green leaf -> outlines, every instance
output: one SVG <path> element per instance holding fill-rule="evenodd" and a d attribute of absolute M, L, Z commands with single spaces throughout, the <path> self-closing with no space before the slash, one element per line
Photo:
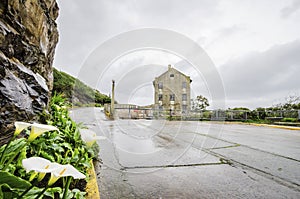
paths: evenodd
<path fill-rule="evenodd" d="M 72 146 L 68 143 L 66 142 L 61 143 L 62 146 L 70 150 L 72 150 Z"/>
<path fill-rule="evenodd" d="M 17 153 L 19 153 L 22 148 L 27 144 L 26 140 L 24 138 L 20 138 L 20 139 L 15 140 L 11 142 L 4 154 L 5 159 L 8 159 L 13 156 Z"/>
<path fill-rule="evenodd" d="M 66 199 L 72 199 L 74 194 L 72 193 L 73 192 L 68 189 L 67 192 Z M 61 193 L 60 196 L 60 198 L 63 198 L 63 194 L 65 193 Z"/>
<path fill-rule="evenodd" d="M 77 199 L 84 199 L 86 194 L 86 192 L 82 192 L 78 189 L 73 189 L 72 191 L 74 194 L 73 198 L 74 197 Z"/>
<path fill-rule="evenodd" d="M 0 199 L 3 199 L 4 198 L 3 194 L 4 195 L 2 190 L 2 186 L 4 185 L 0 185 Z"/>
<path fill-rule="evenodd" d="M 33 187 L 28 193 L 26 193 L 25 197 L 24 195 L 22 199 L 32 199 L 36 197 L 44 188 Z"/>
<path fill-rule="evenodd" d="M 62 159 L 61 153 L 54 153 L 56 157 L 56 161 L 54 162 L 61 163 Z"/>
<path fill-rule="evenodd" d="M 54 150 L 59 152 L 63 153 L 64 151 L 63 147 L 61 145 L 53 143 L 51 146 Z"/>
<path fill-rule="evenodd" d="M 52 198 L 54 198 L 54 194 L 56 193 L 60 193 L 58 194 L 62 193 L 62 188 L 58 187 L 54 187 L 52 188 L 48 188 L 44 195 L 48 196 Z"/>
<path fill-rule="evenodd" d="M 27 181 L 13 175 L 5 171 L 0 171 L 0 185 L 5 184 L 6 184 L 13 189 L 26 189 L 32 185 Z"/>
<path fill-rule="evenodd" d="M 51 162 L 55 162 L 55 158 L 51 155 L 44 151 L 41 151 L 40 154 L 41 156 L 51 161 Z"/>
<path fill-rule="evenodd" d="M 1 184 L 0 187 L 0 199 L 10 199 L 15 198 L 17 197 L 19 192 L 17 190 L 13 189 L 7 184 Z"/>
<path fill-rule="evenodd" d="M 31 189 L 22 199 L 32 199 L 36 197 L 41 191 L 43 191 L 44 188 L 41 188 L 35 187 Z M 62 192 L 62 188 L 58 187 L 54 187 L 52 188 L 48 188 L 46 192 L 42 195 L 49 197 L 53 199 L 55 198 L 55 193 L 61 194 L 60 193 Z"/>
<path fill-rule="evenodd" d="M 23 148 L 20 153 L 18 157 L 17 164 L 17 166 L 22 167 L 22 160 L 25 159 L 26 159 L 27 151 L 27 146 Z"/>

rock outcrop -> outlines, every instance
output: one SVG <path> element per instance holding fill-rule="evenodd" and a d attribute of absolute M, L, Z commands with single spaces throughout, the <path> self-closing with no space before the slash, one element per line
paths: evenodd
<path fill-rule="evenodd" d="M 58 7 L 55 0 L 1 0 L 0 5 L 0 101 L 0 145 L 8 139 L 12 135 L 14 121 L 18 120 L 23 121 L 32 121 L 37 119 L 37 115 L 47 108 L 53 83 L 52 65 L 54 56 L 55 48 L 58 41 L 58 35 L 57 26 L 55 21 L 58 16 Z"/>

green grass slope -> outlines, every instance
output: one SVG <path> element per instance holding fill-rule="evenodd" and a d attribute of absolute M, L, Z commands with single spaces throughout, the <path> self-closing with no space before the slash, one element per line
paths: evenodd
<path fill-rule="evenodd" d="M 111 99 L 106 95 L 99 92 L 99 91 L 88 86 L 76 78 L 64 72 L 58 71 L 57 69 L 53 68 L 53 72 L 54 80 L 52 94 L 53 95 L 54 93 L 61 94 L 71 102 L 75 105 L 79 106 L 82 105 L 94 104 L 97 105 L 102 105 L 105 103 L 110 103 Z"/>

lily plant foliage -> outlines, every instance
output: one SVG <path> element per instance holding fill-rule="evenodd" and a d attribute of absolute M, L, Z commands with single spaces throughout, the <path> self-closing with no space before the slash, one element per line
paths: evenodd
<path fill-rule="evenodd" d="M 13 137 L 6 145 L 0 146 L 0 198 L 22 198 L 26 199 L 33 198 L 41 198 L 45 196 L 52 198 L 74 198 L 83 199 L 85 194 L 84 187 L 82 190 L 80 181 L 86 181 L 89 169 L 91 165 L 91 160 L 96 157 L 99 149 L 95 142 L 104 138 L 87 129 L 80 129 L 78 124 L 71 119 L 67 108 L 63 98 L 58 95 L 54 95 L 51 100 L 49 113 L 41 116 L 41 121 L 46 124 L 30 123 L 19 121 L 15 122 L 15 131 Z M 45 180 L 49 180 L 47 184 L 45 187 Z M 50 178 L 43 178 L 47 175 Z"/>

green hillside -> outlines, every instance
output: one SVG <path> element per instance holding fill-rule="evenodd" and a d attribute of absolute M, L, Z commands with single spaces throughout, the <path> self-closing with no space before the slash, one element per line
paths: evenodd
<path fill-rule="evenodd" d="M 111 99 L 106 95 L 101 93 L 97 90 L 93 89 L 74 77 L 64 72 L 58 71 L 57 69 L 53 68 L 53 72 L 54 80 L 52 94 L 53 95 L 54 93 L 61 94 L 71 102 L 75 105 L 85 105 L 97 103 L 94 105 L 102 105 L 105 103 L 110 103 Z"/>

